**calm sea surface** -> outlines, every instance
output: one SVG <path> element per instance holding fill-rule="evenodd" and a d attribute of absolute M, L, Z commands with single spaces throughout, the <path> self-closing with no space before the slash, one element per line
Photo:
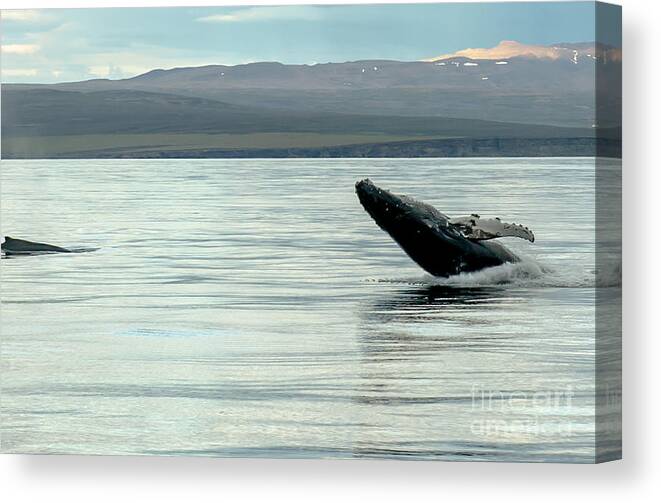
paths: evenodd
<path fill-rule="evenodd" d="M 89 253 L 23 257 L 2 260 L 2 448 L 3 452 L 196 455 L 267 457 L 381 457 L 414 459 L 589 462 L 594 457 L 594 159 L 501 159 L 339 160 L 214 160 L 2 161 L 1 224 L 3 234 L 65 246 L 99 248 Z M 524 261 L 445 280 L 424 274 L 364 212 L 354 192 L 354 182 L 368 176 L 378 185 L 422 199 L 453 216 L 477 213 L 527 225 L 536 232 L 535 244 L 509 237 L 501 241 L 523 257 Z"/>

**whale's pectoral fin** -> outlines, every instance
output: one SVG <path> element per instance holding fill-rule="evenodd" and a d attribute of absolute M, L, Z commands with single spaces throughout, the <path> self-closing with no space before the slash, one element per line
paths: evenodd
<path fill-rule="evenodd" d="M 534 243 L 534 235 L 532 231 L 526 227 L 518 224 L 502 222 L 499 218 L 489 219 L 482 219 L 477 213 L 472 215 L 450 219 L 450 223 L 457 227 L 460 231 L 467 239 L 476 240 L 487 240 L 502 237 L 518 237 Z"/>

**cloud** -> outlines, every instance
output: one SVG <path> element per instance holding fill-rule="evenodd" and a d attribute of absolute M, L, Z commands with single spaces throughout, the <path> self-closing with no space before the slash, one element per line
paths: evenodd
<path fill-rule="evenodd" d="M 25 55 L 29 54 L 33 54 L 39 51 L 41 47 L 36 44 L 8 44 L 6 45 L 2 45 L 1 48 L 2 53 L 9 54 Z"/>
<path fill-rule="evenodd" d="M 197 18 L 196 21 L 213 23 L 244 22 L 254 22 L 280 20 L 316 20 L 321 19 L 322 13 L 320 9 L 314 7 L 298 6 L 282 6 L 278 7 L 253 7 L 244 9 L 236 10 L 227 14 L 218 14 Z"/>
<path fill-rule="evenodd" d="M 37 69 L 29 68 L 16 68 L 12 69 L 8 68 L 3 68 L 1 72 L 3 76 L 14 77 L 18 77 L 35 76 L 39 73 Z"/>
<path fill-rule="evenodd" d="M 499 60 L 519 57 L 543 59 L 572 61 L 576 65 L 578 56 L 587 57 L 593 60 L 598 59 L 616 61 L 621 61 L 622 55 L 622 49 L 605 46 L 595 45 L 594 42 L 564 46 L 554 46 L 532 45 L 506 40 L 500 42 L 497 46 L 490 48 L 470 48 L 424 60 L 429 62 L 440 61 L 450 58 L 463 57 L 478 60 Z M 507 64 L 507 61 L 497 61 L 496 64 Z"/>
<path fill-rule="evenodd" d="M 454 53 L 435 57 L 425 61 L 436 61 L 456 57 L 464 57 L 472 59 L 495 60 L 506 59 L 514 57 L 525 57 L 540 58 L 557 59 L 562 56 L 561 52 L 559 48 L 536 45 L 528 45 L 513 41 L 500 41 L 497 46 L 490 48 L 470 48 L 458 51 Z"/>
<path fill-rule="evenodd" d="M 88 68 L 88 73 L 96 77 L 108 77 L 112 71 L 112 67 L 109 65 L 95 65 Z"/>
<path fill-rule="evenodd" d="M 13 21 L 26 22 L 43 21 L 46 16 L 42 13 L 38 11 L 34 10 L 2 10 L 1 17 L 3 21 Z"/>
<path fill-rule="evenodd" d="M 131 77 L 148 72 L 153 69 L 153 67 L 133 64 L 125 64 L 119 65 L 107 64 L 105 65 L 96 65 L 88 66 L 87 73 L 92 76 L 98 78 L 102 78 L 119 79 Z"/>

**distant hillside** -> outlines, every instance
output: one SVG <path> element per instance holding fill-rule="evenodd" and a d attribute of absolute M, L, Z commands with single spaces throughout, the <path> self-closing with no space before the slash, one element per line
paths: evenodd
<path fill-rule="evenodd" d="M 595 133 L 617 138 L 622 103 L 616 90 L 621 86 L 621 62 L 615 49 L 589 44 L 563 44 L 560 48 L 506 43 L 491 49 L 471 49 L 427 62 L 365 61 L 311 65 L 286 65 L 270 62 L 231 66 L 218 65 L 152 71 L 129 79 L 115 80 L 100 79 L 51 85 L 13 84 L 2 86 L 2 135 L 4 156 L 96 155 L 100 152 L 120 152 L 124 155 L 141 152 L 217 152 L 248 148 L 315 149 L 344 145 L 401 144 L 410 141 L 458 138 L 475 139 L 594 138 Z M 598 73 L 600 86 L 595 92 L 595 80 Z M 467 58 L 466 53 L 483 59 Z"/>
<path fill-rule="evenodd" d="M 230 104 L 218 101 L 170 94 L 128 90 L 80 92 L 45 89 L 14 90 L 10 88 L 3 91 L 2 111 L 3 135 L 8 138 L 19 136 L 32 136 L 131 133 L 245 133 L 270 132 L 359 133 L 363 132 L 410 135 L 431 135 L 445 137 L 477 137 L 482 136 L 505 137 L 537 137 L 592 136 L 593 132 L 588 128 L 565 128 L 550 126 L 535 126 L 489 121 L 435 117 L 416 117 L 322 113 L 266 110 Z"/>
<path fill-rule="evenodd" d="M 170 94 L 128 90 L 83 92 L 46 89 L 9 89 L 2 90 L 3 153 L 4 157 L 78 157 L 147 155 L 157 157 L 176 152 L 178 157 L 187 152 L 192 156 L 202 156 L 201 152 L 223 152 L 233 150 L 266 149 L 270 152 L 279 149 L 321 149 L 332 146 L 353 145 L 403 144 L 402 142 L 438 139 L 489 138 L 593 138 L 594 130 L 590 128 L 571 128 L 436 117 L 411 117 L 263 110 L 229 104 L 217 101 Z M 225 152 L 224 156 L 238 156 Z"/>

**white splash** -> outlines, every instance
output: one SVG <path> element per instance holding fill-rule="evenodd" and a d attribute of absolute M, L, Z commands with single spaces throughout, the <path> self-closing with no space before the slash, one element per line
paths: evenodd
<path fill-rule="evenodd" d="M 428 279 L 431 284 L 450 286 L 473 287 L 507 285 L 518 287 L 589 287 L 595 285 L 595 275 L 593 271 L 585 271 L 583 275 L 565 274 L 545 268 L 533 260 L 525 257 L 520 263 L 508 263 L 470 273 L 464 273 L 446 278 L 429 277 Z"/>
<path fill-rule="evenodd" d="M 427 277 L 430 284 L 449 286 L 488 286 L 508 284 L 512 284 L 520 286 L 523 284 L 528 284 L 534 281 L 538 281 L 545 276 L 545 271 L 538 263 L 532 260 L 526 260 L 516 263 L 508 263 L 474 272 L 468 273 L 464 273 L 446 278 Z"/>
<path fill-rule="evenodd" d="M 506 61 L 498 61 L 494 64 L 499 65 L 506 65 L 509 63 Z"/>
<path fill-rule="evenodd" d="M 528 257 L 523 257 L 519 263 L 508 263 L 474 272 L 460 274 L 446 278 L 436 277 L 427 274 L 413 278 L 394 278 L 380 281 L 390 283 L 401 283 L 464 288 L 479 287 L 547 288 L 601 288 L 616 287 L 621 285 L 621 267 L 617 264 L 608 265 L 598 279 L 595 270 L 557 270 L 546 267 Z"/>
<path fill-rule="evenodd" d="M 464 66 L 479 66 L 479 64 L 477 63 L 470 62 L 466 62 L 465 61 Z"/>

